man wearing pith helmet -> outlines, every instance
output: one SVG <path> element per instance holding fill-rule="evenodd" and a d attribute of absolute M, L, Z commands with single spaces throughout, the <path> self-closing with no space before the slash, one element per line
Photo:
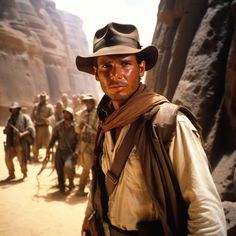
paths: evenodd
<path fill-rule="evenodd" d="M 79 143 L 79 137 L 76 131 L 76 124 L 74 120 L 73 113 L 73 109 L 69 107 L 63 108 L 63 119 L 57 123 L 53 130 L 53 132 L 47 148 L 46 154 L 49 159 L 50 150 L 55 144 L 57 142 L 55 157 L 55 167 L 57 174 L 59 191 L 64 194 L 66 190 L 66 183 L 67 177 L 69 182 L 69 192 L 74 188 L 75 166 L 78 153 Z"/>
<path fill-rule="evenodd" d="M 99 82 L 105 94 L 99 104 L 97 110 L 100 122 L 95 149 L 96 156 L 93 168 L 93 180 L 82 229 L 82 235 L 109 235 L 113 236 L 128 235 L 217 235 L 226 235 L 225 217 L 221 201 L 209 170 L 207 158 L 202 146 L 198 125 L 190 111 L 183 107 L 171 103 L 162 95 L 149 91 L 141 79 L 145 72 L 155 66 L 158 56 L 157 47 L 151 46 L 142 49 L 139 40 L 138 30 L 134 25 L 114 23 L 110 23 L 95 33 L 93 45 L 93 53 L 86 56 L 77 56 L 76 63 L 78 70 L 94 75 Z"/>

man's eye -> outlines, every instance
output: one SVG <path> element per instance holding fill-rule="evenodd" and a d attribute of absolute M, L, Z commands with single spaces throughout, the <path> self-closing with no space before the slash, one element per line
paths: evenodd
<path fill-rule="evenodd" d="M 106 69 L 106 68 L 110 68 L 112 66 L 108 63 L 101 65 L 101 68 Z"/>
<path fill-rule="evenodd" d="M 128 61 L 122 61 L 121 64 L 122 66 L 126 66 L 130 65 L 130 62 Z"/>

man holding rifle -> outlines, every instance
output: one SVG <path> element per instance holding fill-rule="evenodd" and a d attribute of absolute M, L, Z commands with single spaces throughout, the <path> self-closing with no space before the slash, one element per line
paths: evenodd
<path fill-rule="evenodd" d="M 13 102 L 10 107 L 9 110 L 11 114 L 3 131 L 6 135 L 5 156 L 5 162 L 8 169 L 9 175 L 6 179 L 6 182 L 16 178 L 15 175 L 15 171 L 13 159 L 16 155 L 20 164 L 21 170 L 23 176 L 23 180 L 27 175 L 27 158 L 30 153 L 30 146 L 34 140 L 35 134 L 35 130 L 34 125 L 30 117 L 26 114 L 21 112 L 21 107 L 18 102 Z"/>

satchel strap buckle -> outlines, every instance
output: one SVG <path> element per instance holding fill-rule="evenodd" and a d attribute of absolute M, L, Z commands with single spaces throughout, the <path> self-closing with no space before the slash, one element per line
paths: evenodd
<path fill-rule="evenodd" d="M 113 174 L 115 173 L 113 173 L 109 170 L 106 175 L 106 182 L 111 181 L 112 183 L 112 184 L 116 185 L 118 181 L 118 178 Z"/>

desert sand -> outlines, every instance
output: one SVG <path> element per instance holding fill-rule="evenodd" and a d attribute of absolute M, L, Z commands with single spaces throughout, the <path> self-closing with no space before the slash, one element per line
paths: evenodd
<path fill-rule="evenodd" d="M 16 179 L 9 182 L 4 181 L 8 174 L 4 159 L 4 150 L 3 141 L 5 140 L 5 136 L 2 131 L 4 127 L 0 127 L 0 235 L 5 236 L 79 236 L 80 232 L 87 200 L 87 197 L 82 198 L 75 195 L 77 188 L 70 192 L 67 191 L 65 195 L 61 194 L 56 187 L 57 181 L 56 173 L 51 162 L 47 166 L 46 168 L 38 178 L 36 178 L 37 174 L 41 168 L 42 163 L 38 163 L 28 164 L 28 177 L 23 180 L 19 165 L 17 158 L 14 159 Z M 75 185 L 78 185 L 79 178 L 76 176 L 75 181 Z M 43 157 L 45 150 L 43 149 L 39 151 Z M 77 169 L 78 174 L 81 169 Z"/>

